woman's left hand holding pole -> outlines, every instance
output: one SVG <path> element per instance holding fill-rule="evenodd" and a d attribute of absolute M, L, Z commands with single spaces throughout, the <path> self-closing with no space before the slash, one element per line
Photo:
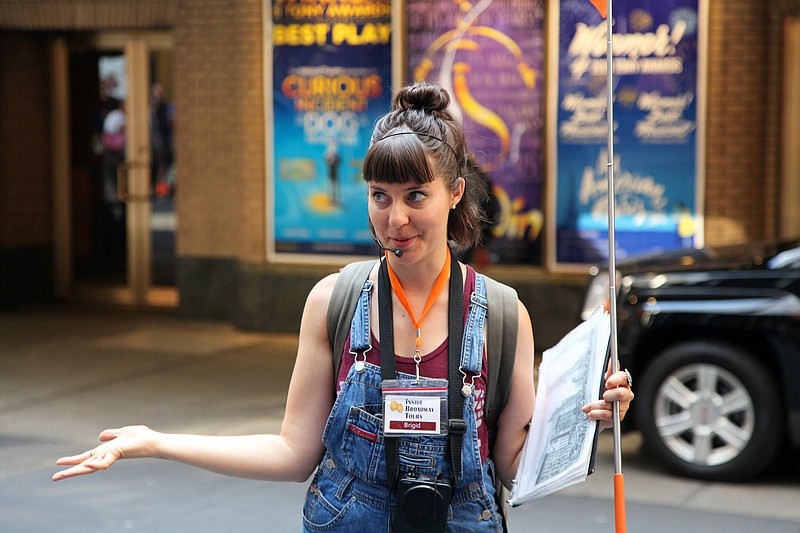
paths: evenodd
<path fill-rule="evenodd" d="M 601 422 L 603 428 L 607 428 L 613 426 L 613 402 L 619 402 L 620 421 L 624 418 L 634 397 L 631 387 L 630 375 L 627 371 L 622 370 L 612 374 L 609 370 L 606 374 L 605 388 L 601 399 L 585 405 L 582 409 L 588 416 L 592 420 L 597 420 Z"/>

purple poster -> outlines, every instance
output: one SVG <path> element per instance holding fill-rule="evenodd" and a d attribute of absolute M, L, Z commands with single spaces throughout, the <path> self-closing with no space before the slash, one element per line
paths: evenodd
<path fill-rule="evenodd" d="M 629 0 L 613 3 L 613 37 L 614 161 L 617 258 L 701 245 L 702 225 L 700 186 L 702 162 L 699 157 L 702 89 L 698 68 L 704 28 L 699 10 L 701 0 Z M 554 195 L 548 220 L 555 263 L 574 264 L 604 261 L 608 258 L 607 162 L 607 23 L 588 0 L 562 0 L 556 12 L 558 33 L 557 56 L 552 60 L 551 82 L 557 81 L 557 90 L 553 87 L 555 118 L 548 122 L 555 148 L 550 162 L 550 190 Z"/>
<path fill-rule="evenodd" d="M 544 0 L 485 0 L 473 2 L 430 0 L 407 0 L 407 27 L 408 79 L 415 81 L 427 80 L 439 83 L 452 95 L 451 113 L 464 125 L 469 150 L 477 164 L 489 178 L 496 200 L 493 205 L 495 223 L 487 247 L 489 261 L 500 263 L 532 264 L 541 262 L 543 159 Z"/>

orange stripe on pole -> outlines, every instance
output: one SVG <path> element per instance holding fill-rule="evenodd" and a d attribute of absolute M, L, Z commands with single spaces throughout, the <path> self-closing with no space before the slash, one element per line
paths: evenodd
<path fill-rule="evenodd" d="M 604 20 L 607 18 L 607 0 L 590 0 L 590 1 L 598 11 Z"/>
<path fill-rule="evenodd" d="M 614 496 L 615 518 L 615 533 L 626 533 L 625 497 L 624 492 L 624 474 L 618 473 L 614 473 Z"/>

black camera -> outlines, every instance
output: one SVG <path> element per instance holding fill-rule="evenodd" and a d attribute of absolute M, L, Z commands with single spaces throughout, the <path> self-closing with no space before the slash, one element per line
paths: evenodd
<path fill-rule="evenodd" d="M 421 476 L 408 475 L 399 481 L 398 490 L 397 505 L 394 522 L 394 531 L 398 533 L 444 533 L 446 526 L 452 489 L 448 483 Z"/>

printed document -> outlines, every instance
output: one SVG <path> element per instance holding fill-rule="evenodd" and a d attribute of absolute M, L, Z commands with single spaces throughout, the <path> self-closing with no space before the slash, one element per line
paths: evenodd
<path fill-rule="evenodd" d="M 583 481 L 593 469 L 599 423 L 588 419 L 581 409 L 586 404 L 599 398 L 603 389 L 610 335 L 610 322 L 608 313 L 598 308 L 588 319 L 570 332 L 554 347 L 544 352 L 540 366 L 533 419 L 522 453 L 509 503 L 514 507 Z"/>

